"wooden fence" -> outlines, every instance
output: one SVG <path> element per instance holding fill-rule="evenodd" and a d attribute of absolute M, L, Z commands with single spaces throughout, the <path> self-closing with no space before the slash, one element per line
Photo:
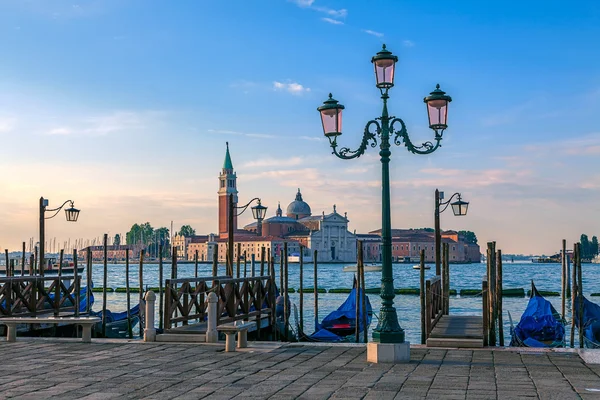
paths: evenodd
<path fill-rule="evenodd" d="M 272 323 L 274 319 L 275 301 L 275 287 L 273 279 L 269 276 L 238 278 L 233 278 L 226 276 L 220 277 L 198 278 L 167 279 L 165 284 L 164 325 L 165 332 L 175 327 L 179 324 L 186 325 L 196 322 L 203 322 L 207 320 L 207 310 L 206 297 L 211 292 L 216 293 L 218 297 L 217 316 L 217 325 L 240 320 L 249 320 L 255 317 L 259 328 L 262 316 L 269 315 Z"/>
<path fill-rule="evenodd" d="M 79 292 L 81 277 L 65 276 L 46 277 L 36 276 L 19 276 L 15 277 L 0 278 L 0 317 L 8 317 L 33 316 L 43 313 L 47 314 L 52 312 L 57 315 L 62 312 L 72 312 L 76 314 L 80 311 L 74 305 L 79 303 Z"/>
<path fill-rule="evenodd" d="M 444 313 L 444 302 L 442 290 L 442 281 L 440 276 L 438 275 L 426 281 L 425 286 L 425 325 L 426 337 L 428 338 L 431 332 L 441 317 Z"/>

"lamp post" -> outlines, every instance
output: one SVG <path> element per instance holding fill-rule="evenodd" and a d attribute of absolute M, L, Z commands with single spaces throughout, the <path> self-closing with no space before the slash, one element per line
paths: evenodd
<path fill-rule="evenodd" d="M 454 193 L 447 202 L 441 202 L 444 198 L 444 193 L 436 189 L 435 194 L 435 250 L 436 275 L 441 275 L 441 239 L 440 218 L 440 214 L 448 208 L 448 205 L 451 205 L 455 216 L 466 216 L 469 203 L 461 200 L 461 193 Z M 451 203 L 452 199 L 457 195 L 457 202 Z M 441 206 L 445 207 L 441 210 L 440 210 Z"/>
<path fill-rule="evenodd" d="M 378 343 L 404 343 L 405 337 L 404 330 L 400 327 L 395 307 L 393 306 L 394 292 L 392 269 L 390 184 L 389 180 L 390 142 L 393 135 L 393 143 L 399 146 L 403 144 L 409 152 L 416 154 L 430 154 L 439 148 L 443 133 L 446 128 L 448 104 L 451 100 L 439 86 L 425 98 L 429 119 L 429 126 L 434 132 L 435 144 L 429 141 L 417 146 L 412 143 L 403 120 L 389 115 L 387 108 L 388 92 L 394 85 L 394 70 L 398 58 L 384 47 L 375 55 L 371 61 L 374 65 L 377 87 L 380 91 L 383 107 L 381 116 L 370 121 L 365 125 L 362 141 L 358 149 L 354 150 L 344 147 L 337 149 L 337 139 L 342 133 L 342 112 L 345 107 L 331 96 L 317 109 L 320 113 L 324 134 L 329 140 L 333 154 L 342 159 L 350 159 L 357 158 L 364 154 L 368 146 L 377 147 L 377 136 L 380 141 L 380 151 L 382 170 L 382 252 L 381 307 L 378 325 L 373 332 L 373 342 Z M 397 356 L 391 355 L 392 361 L 400 360 Z M 387 358 L 382 352 L 374 357 L 380 357 Z M 367 359 L 371 359 L 368 348 Z M 375 132 L 370 131 L 374 126 Z M 405 355 L 399 358 L 405 359 Z"/>
<path fill-rule="evenodd" d="M 251 206 L 253 216 L 257 221 L 257 229 L 259 236 L 262 234 L 262 221 L 266 214 L 267 207 L 261 205 L 261 201 L 260 198 L 254 198 L 243 206 L 234 206 L 233 194 L 229 194 L 228 230 L 228 255 L 229 261 L 227 274 L 233 277 L 233 259 L 234 237 L 234 215 L 239 216 L 244 213 L 252 202 L 257 201 L 257 205 L 252 207 Z M 235 210 L 239 210 L 241 210 L 239 213 L 235 214 Z"/>
<path fill-rule="evenodd" d="M 39 205 L 39 246 L 40 252 L 38 265 L 40 269 L 40 275 L 44 276 L 45 260 L 45 220 L 48 219 L 54 218 L 67 203 L 70 203 L 70 207 L 65 210 L 66 220 L 70 222 L 75 222 L 77 221 L 80 210 L 74 208 L 74 202 L 70 200 L 65 201 L 60 207 L 53 209 L 47 209 L 48 205 L 48 200 L 41 197 Z M 54 214 L 48 217 L 45 217 L 45 212 L 54 212 Z"/>

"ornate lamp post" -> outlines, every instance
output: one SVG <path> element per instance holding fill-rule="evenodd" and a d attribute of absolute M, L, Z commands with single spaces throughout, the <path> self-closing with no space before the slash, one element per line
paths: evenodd
<path fill-rule="evenodd" d="M 381 295 L 382 302 L 378 324 L 373 333 L 373 341 L 377 344 L 404 344 L 405 340 L 404 330 L 400 327 L 395 307 L 393 306 L 394 290 L 392 272 L 390 184 L 389 180 L 390 142 L 393 135 L 393 143 L 398 145 L 404 144 L 408 151 L 415 154 L 430 154 L 439 148 L 443 133 L 446 128 L 448 103 L 452 100 L 438 87 L 423 99 L 427 106 L 430 127 L 434 132 L 435 144 L 429 141 L 417 146 L 412 143 L 403 120 L 389 115 L 387 108 L 388 92 L 394 85 L 395 64 L 399 59 L 384 47 L 371 60 L 374 65 L 377 87 L 380 91 L 383 107 L 381 116 L 368 122 L 365 127 L 361 144 L 357 150 L 352 150 L 346 147 L 338 148 L 337 138 L 342 134 L 342 112 L 345 107 L 331 96 L 317 109 L 320 113 L 324 134 L 329 140 L 333 154 L 342 159 L 351 159 L 359 157 L 365 153 L 367 146 L 377 147 L 377 136 L 380 141 L 380 151 L 382 170 L 382 265 Z M 393 347 L 383 350 L 376 346 L 368 348 L 367 358 L 376 362 L 387 361 L 405 361 L 409 353 L 408 346 Z M 383 354 L 391 350 L 392 354 Z"/>
<path fill-rule="evenodd" d="M 54 218 L 67 203 L 70 203 L 70 207 L 65 210 L 66 220 L 70 222 L 75 222 L 77 221 L 80 210 L 74 208 L 74 202 L 70 200 L 65 201 L 60 207 L 53 209 L 47 209 L 48 204 L 48 200 L 41 197 L 39 207 L 39 233 L 40 241 L 39 246 L 40 252 L 39 261 L 40 275 L 44 276 L 45 260 L 45 220 L 48 219 Z M 54 212 L 54 214 L 48 217 L 45 217 L 45 212 Z"/>
<path fill-rule="evenodd" d="M 447 202 L 441 202 L 444 198 L 444 193 L 436 189 L 435 194 L 435 250 L 436 275 L 441 275 L 441 239 L 440 218 L 440 214 L 443 212 L 451 205 L 455 216 L 466 216 L 469 203 L 461 200 L 461 193 L 454 193 Z M 457 195 L 457 202 L 451 203 L 452 199 Z M 445 207 L 440 210 L 441 206 Z"/>
<path fill-rule="evenodd" d="M 257 221 L 257 230 L 259 237 L 262 233 L 262 221 L 266 215 L 267 207 L 261 205 L 261 201 L 260 198 L 254 198 L 243 206 L 234 206 L 233 194 L 229 194 L 228 231 L 228 257 L 229 259 L 227 267 L 228 269 L 227 274 L 233 277 L 233 263 L 234 231 L 234 215 L 239 216 L 245 212 L 252 202 L 257 201 L 257 205 L 252 207 L 251 206 L 253 216 Z M 241 210 L 239 213 L 235 214 L 235 210 Z"/>

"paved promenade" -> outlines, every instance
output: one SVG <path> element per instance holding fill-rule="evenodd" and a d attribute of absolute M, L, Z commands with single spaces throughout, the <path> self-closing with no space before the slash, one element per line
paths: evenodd
<path fill-rule="evenodd" d="M 392 365 L 366 363 L 365 347 L 312 346 L 293 344 L 281 346 L 269 344 L 242 352 L 223 353 L 223 345 L 171 344 L 101 341 L 89 344 L 71 341 L 47 341 L 20 339 L 15 343 L 0 342 L 0 398 L 35 399 L 57 398 L 76 399 L 142 398 L 147 399 L 294 399 L 358 398 L 383 400 L 390 399 L 525 399 L 530 398 L 553 399 L 600 399 L 600 365 L 585 364 L 576 352 L 545 352 L 494 350 L 451 350 L 412 348 L 412 363 Z"/>

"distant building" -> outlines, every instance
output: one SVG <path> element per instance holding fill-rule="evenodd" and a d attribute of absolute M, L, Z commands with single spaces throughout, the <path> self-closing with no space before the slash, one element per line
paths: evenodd
<path fill-rule="evenodd" d="M 140 254 L 141 246 L 115 245 L 108 245 L 106 249 L 107 251 L 107 260 L 114 261 L 123 261 L 126 257 L 126 250 L 130 248 L 129 255 L 129 259 L 138 259 Z M 99 245 L 97 246 L 91 246 L 78 250 L 78 257 L 81 263 L 85 262 L 87 255 L 87 250 L 91 251 L 93 261 L 94 260 L 104 260 L 104 246 Z"/>
<path fill-rule="evenodd" d="M 392 257 L 395 262 L 409 261 L 417 263 L 420 259 L 420 251 L 425 249 L 425 262 L 435 262 L 435 232 L 418 229 L 392 229 Z M 467 243 L 464 238 L 455 231 L 445 231 L 441 233 L 442 243 L 448 243 L 449 247 L 449 260 L 454 263 L 469 262 L 479 263 L 481 259 L 479 244 Z M 370 232 L 370 234 L 381 235 L 381 229 Z"/>

